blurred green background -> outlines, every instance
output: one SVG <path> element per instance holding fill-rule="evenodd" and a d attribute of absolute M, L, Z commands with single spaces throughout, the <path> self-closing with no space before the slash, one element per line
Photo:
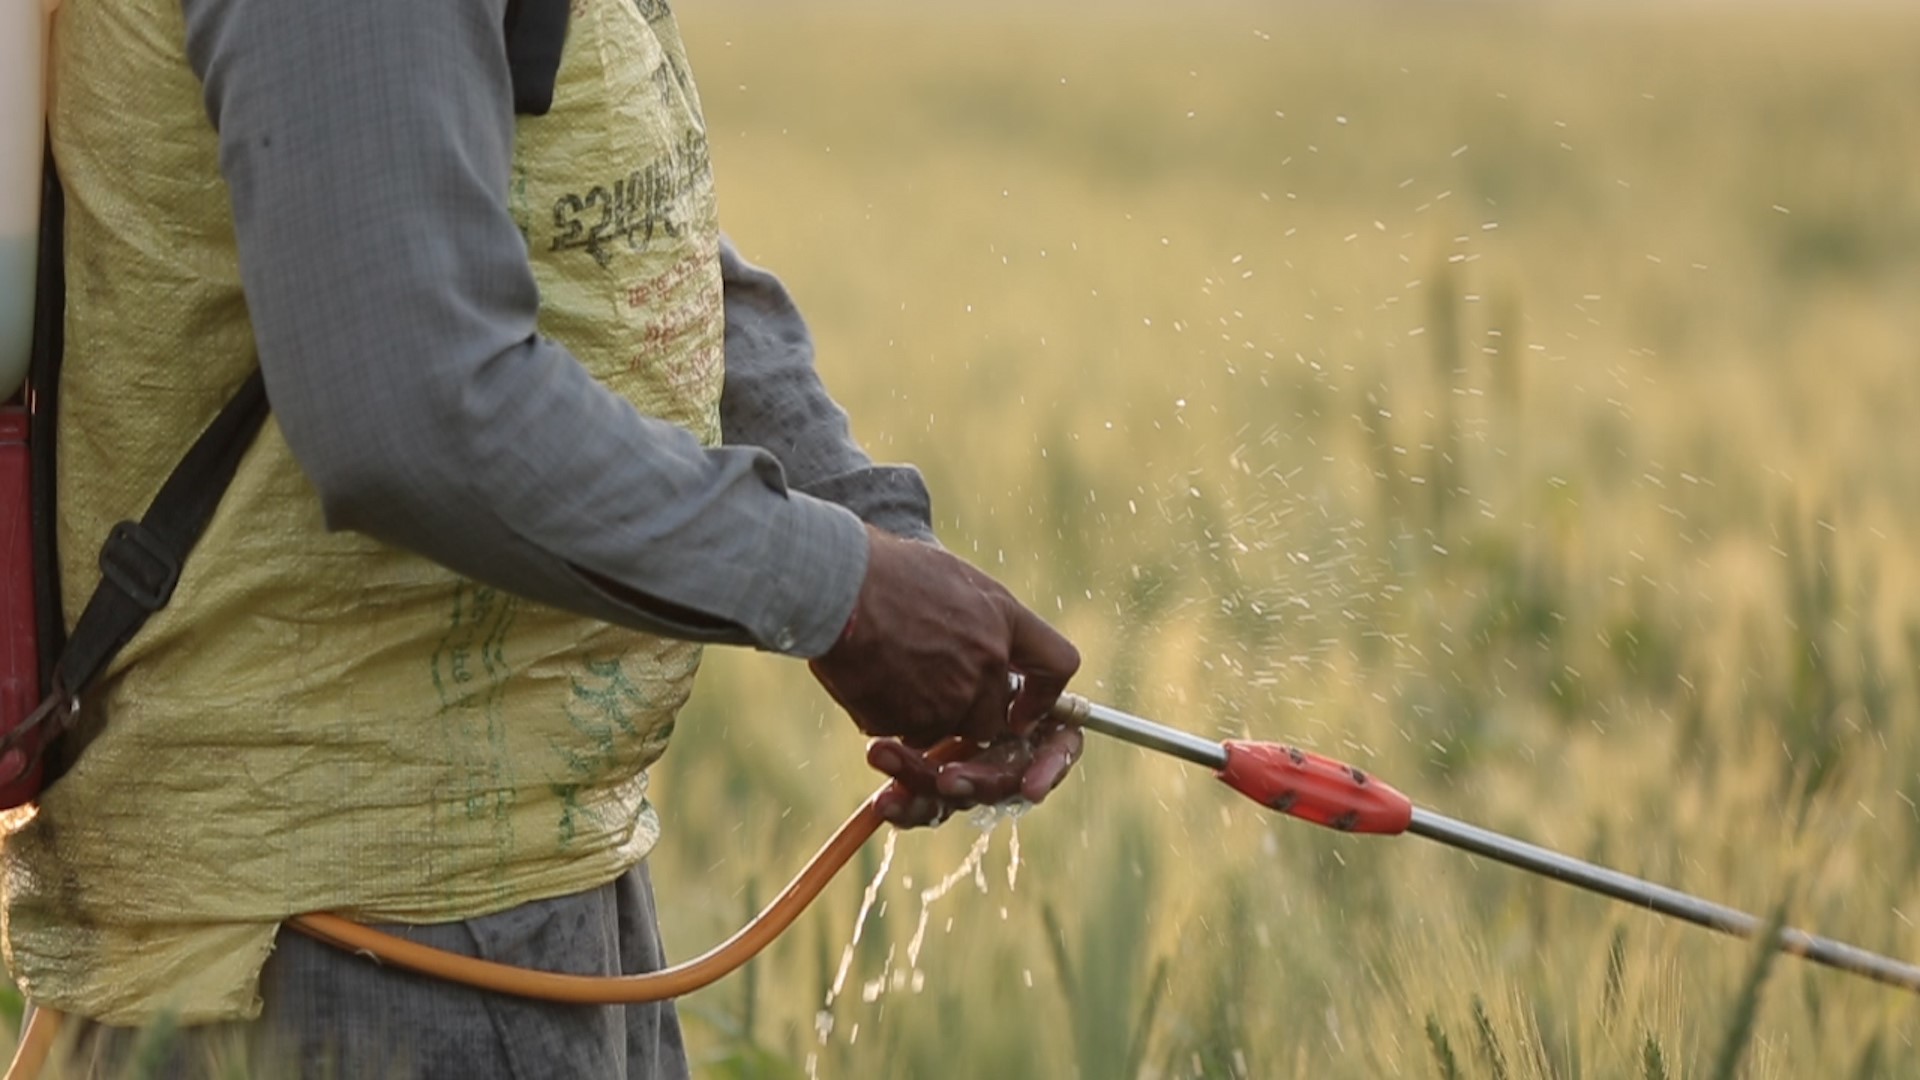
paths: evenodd
<path fill-rule="evenodd" d="M 1920 15 L 1899 7 L 1487 4 L 732 4 L 680 5 L 711 128 L 726 223 L 745 251 L 789 280 L 820 339 L 821 366 L 874 455 L 925 469 L 944 541 L 999 576 L 1080 642 L 1088 695 L 1206 734 L 1295 741 L 1369 767 L 1427 806 L 1713 897 L 1907 958 L 1920 957 L 1920 510 Z M 1019 824 L 1023 871 L 1008 885 L 1009 829 L 995 832 L 981 873 L 932 905 L 917 964 L 909 958 L 925 890 L 960 866 L 980 834 L 963 822 L 901 838 L 839 995 L 827 1001 L 880 845 L 752 970 L 687 1001 L 688 1028 L 709 1077 L 1722 1077 L 1791 1077 L 1912 1074 L 1913 997 L 1785 960 L 1753 991 L 1748 947 L 1410 839 L 1344 838 L 1261 812 L 1191 768 L 1097 741 L 1070 786 Z M 674 954 L 704 950 L 769 897 L 871 784 L 855 734 L 794 662 L 716 651 L 656 784 L 668 832 L 654 867 Z"/>

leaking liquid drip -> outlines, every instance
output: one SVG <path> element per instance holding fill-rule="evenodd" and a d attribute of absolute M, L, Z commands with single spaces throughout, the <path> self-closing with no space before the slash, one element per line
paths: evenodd
<path fill-rule="evenodd" d="M 1021 861 L 1021 853 L 1018 820 L 1024 810 L 1019 813 L 1012 814 L 1009 819 L 1009 858 L 1007 868 L 1007 878 L 1009 891 L 1016 891 L 1018 874 Z"/>
<path fill-rule="evenodd" d="M 982 895 L 990 891 L 985 862 L 997 824 L 1003 820 L 1009 821 L 1008 889 L 1015 889 L 1021 860 L 1017 821 L 1033 804 L 1015 799 L 1002 805 L 976 807 L 971 813 L 968 822 L 980 832 L 958 867 L 935 883 L 917 892 L 920 908 L 917 924 L 907 946 L 905 967 L 896 967 L 897 950 L 890 945 L 879 973 L 861 984 L 860 997 L 865 1004 L 874 1004 L 889 990 L 923 991 L 926 979 L 918 964 L 929 926 L 932 907 L 969 878 Z M 845 988 L 855 953 L 894 859 L 899 831 L 888 831 L 879 866 L 864 891 L 850 940 L 846 945 L 822 1007 L 816 1013 L 814 1024 L 818 1047 L 825 1048 L 836 1027 L 833 1006 Z M 809 1080 L 818 1080 L 819 1051 L 809 1052 L 804 1066 Z M 903 879 L 903 887 L 911 889 L 914 881 L 910 877 Z M 857 1023 L 849 1032 L 849 1044 L 859 1029 Z"/>
<path fill-rule="evenodd" d="M 921 907 L 916 928 L 907 946 L 907 961 L 909 969 L 917 969 L 919 957 L 929 923 L 932 905 L 942 899 L 960 882 L 970 877 L 974 879 L 981 892 L 986 892 L 986 880 L 984 872 L 984 857 L 991 843 L 992 831 L 982 830 L 959 867 L 936 883 L 920 892 L 919 897 Z"/>
<path fill-rule="evenodd" d="M 825 1047 L 834 1028 L 833 1004 L 844 987 L 857 946 L 861 940 L 868 917 L 875 904 L 881 887 L 890 870 L 897 848 L 899 831 L 888 829 L 883 844 L 882 857 L 873 877 L 864 889 L 850 941 L 844 949 L 837 971 L 821 1008 L 816 1012 L 815 1024 L 818 1046 Z M 807 1054 L 806 1073 L 810 1080 L 818 1080 L 818 1051 Z"/>
<path fill-rule="evenodd" d="M 844 949 L 835 977 L 832 982 L 822 1010 L 829 1032 L 831 1028 L 831 1015 L 828 1011 L 844 987 L 856 949 L 862 938 L 867 920 L 890 868 L 897 848 L 898 831 L 889 829 L 884 842 L 881 860 L 873 878 L 865 888 L 850 941 Z"/>

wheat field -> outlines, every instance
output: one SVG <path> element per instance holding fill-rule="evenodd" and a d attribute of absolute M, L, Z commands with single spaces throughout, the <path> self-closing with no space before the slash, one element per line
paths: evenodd
<path fill-rule="evenodd" d="M 901 4 L 728 2 L 678 5 L 704 98 L 727 228 L 747 254 L 785 276 L 814 327 L 825 375 L 875 457 L 923 467 L 944 542 L 999 576 L 1082 646 L 1081 693 L 1201 734 L 1291 741 L 1361 765 L 1436 810 L 1907 959 L 1920 948 L 1920 256 L 1920 14 L 1884 7 L 1194 3 Z M 1750 947 L 1415 840 L 1340 836 L 1264 812 L 1191 767 L 1091 738 L 1085 762 L 1051 801 L 1009 826 L 984 834 L 962 821 L 872 845 L 811 913 L 745 972 L 682 1002 L 702 1078 L 1858 1077 L 1920 1075 L 1915 998 L 1785 958 L 1759 973 Z M 856 734 L 795 662 L 715 650 L 654 786 L 667 831 L 653 865 L 670 951 L 683 958 L 732 932 L 873 785 Z M 854 947 L 858 907 L 888 860 Z"/>
<path fill-rule="evenodd" d="M 944 542 L 991 569 L 1081 643 L 1086 694 L 1201 733 L 1294 741 L 1366 766 L 1432 808 L 1750 909 L 1905 957 L 1920 957 L 1920 512 L 1920 307 L 1920 18 L 1893 10 L 1718 7 L 1605 11 L 1555 5 L 1060 4 L 1030 5 L 728 4 L 683 10 L 710 124 L 725 222 L 745 251 L 786 276 L 814 325 L 827 378 L 875 455 L 924 467 Z M 982 876 L 935 902 L 914 964 L 922 892 L 961 865 L 979 833 L 963 823 L 901 838 L 838 993 L 823 1014 L 877 851 L 753 970 L 686 1003 L 690 1034 L 711 1077 L 1791 1077 L 1920 1074 L 1912 997 L 1785 959 L 1749 994 L 1750 948 L 1416 840 L 1340 837 L 1260 811 L 1190 767 L 1096 740 L 1070 787 L 1020 822 L 1021 874 L 1009 888 L 1007 827 L 993 836 Z M 715 654 L 658 782 L 668 835 L 655 861 L 671 946 L 685 956 L 717 939 L 776 888 L 870 783 L 854 735 L 796 664 Z"/>

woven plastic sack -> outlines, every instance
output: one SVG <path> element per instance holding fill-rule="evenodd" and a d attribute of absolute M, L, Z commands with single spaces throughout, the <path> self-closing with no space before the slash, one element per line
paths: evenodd
<path fill-rule="evenodd" d="M 422 559 L 356 535 L 326 533 L 317 500 L 270 421 L 201 541 L 171 604 L 133 642 L 82 714 L 101 733 L 5 845 L 5 957 L 31 999 L 113 1023 L 143 1023 L 164 1007 L 186 1023 L 257 1015 L 256 976 L 284 916 L 315 909 L 375 920 L 437 923 L 601 885 L 645 856 L 658 835 L 643 771 L 660 754 L 698 663 L 698 647 L 595 624 L 478 586 Z M 89 556 L 112 523 L 142 508 L 185 447 L 254 361 L 214 136 L 185 56 L 178 0 L 66 0 L 55 22 L 52 136 L 68 192 L 69 309 L 61 426 L 64 584 L 70 612 L 95 582 Z M 520 121 L 510 197 L 542 291 L 541 327 L 638 408 L 716 440 L 724 344 L 717 227 L 704 130 L 676 28 L 664 4 L 576 0 L 551 113 Z"/>

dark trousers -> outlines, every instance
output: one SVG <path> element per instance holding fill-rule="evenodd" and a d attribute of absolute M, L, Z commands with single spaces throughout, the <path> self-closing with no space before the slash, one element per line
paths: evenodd
<path fill-rule="evenodd" d="M 479 991 L 380 966 L 369 960 L 283 929 L 262 975 L 263 1016 L 257 1021 L 181 1029 L 140 1031 L 95 1024 L 79 1025 L 79 1075 L 102 1080 L 129 1074 L 183 1080 L 261 1078 L 327 1080 L 684 1080 L 690 1072 L 673 1003 L 626 1006 L 586 1006 L 540 1003 Z M 630 974 L 658 970 L 664 963 L 649 879 L 644 865 L 601 888 L 458 923 L 382 929 L 449 951 L 521 966 L 581 974 Z"/>

